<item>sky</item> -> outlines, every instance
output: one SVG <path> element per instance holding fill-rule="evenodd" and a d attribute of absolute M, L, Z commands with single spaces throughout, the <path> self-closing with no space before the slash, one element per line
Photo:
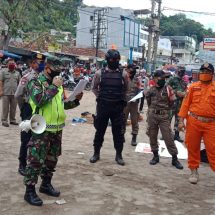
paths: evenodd
<path fill-rule="evenodd" d="M 204 12 L 214 13 L 214 15 L 213 16 L 205 15 L 190 13 L 186 13 L 187 17 L 193 19 L 198 22 L 199 22 L 205 26 L 205 28 L 212 28 L 214 32 L 215 30 L 215 14 L 214 10 L 215 6 L 215 0 L 162 0 L 162 9 L 165 7 L 183 10 L 189 11 L 193 11 Z M 120 7 L 126 9 L 150 9 L 151 5 L 151 1 L 149 0 L 83 0 L 84 4 L 91 6 L 107 7 Z M 164 15 L 173 15 L 180 12 L 175 11 L 163 10 Z"/>

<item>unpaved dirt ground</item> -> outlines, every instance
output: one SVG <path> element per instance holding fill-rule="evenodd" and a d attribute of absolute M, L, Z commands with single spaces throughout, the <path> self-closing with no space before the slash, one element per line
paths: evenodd
<path fill-rule="evenodd" d="M 11 126 L 7 128 L 0 126 L 0 215 L 211 215 L 215 214 L 215 175 L 205 163 L 199 170 L 200 176 L 200 182 L 196 185 L 192 185 L 188 183 L 189 171 L 185 160 L 181 162 L 185 165 L 185 170 L 178 170 L 171 166 L 171 159 L 161 158 L 161 162 L 155 166 L 150 166 L 148 162 L 151 158 L 150 154 L 135 153 L 134 148 L 130 144 L 131 136 L 130 134 L 131 128 L 127 126 L 126 139 L 123 155 L 126 165 L 121 167 L 114 162 L 115 154 L 110 127 L 107 130 L 103 147 L 101 153 L 101 160 L 95 164 L 90 164 L 89 159 L 92 154 L 93 150 L 92 144 L 95 130 L 92 124 L 82 124 L 72 125 L 71 120 L 74 117 L 80 117 L 80 113 L 87 111 L 94 113 L 95 109 L 95 96 L 90 92 L 85 92 L 80 106 L 74 110 L 67 111 L 67 125 L 64 130 L 63 139 L 63 151 L 62 155 L 59 159 L 58 165 L 53 180 L 54 186 L 60 189 L 61 195 L 58 199 L 38 193 L 45 203 L 42 207 L 29 206 L 23 199 L 25 188 L 23 184 L 23 178 L 17 173 L 18 163 L 17 159 L 20 143 L 19 134 L 19 130 L 17 126 Z M 149 142 L 145 132 L 146 125 L 145 120 L 140 123 L 140 133 L 138 137 L 138 142 Z M 66 204 L 60 205 L 56 204 L 55 200 L 65 199 Z M 40 183 L 39 179 L 37 191 Z"/>

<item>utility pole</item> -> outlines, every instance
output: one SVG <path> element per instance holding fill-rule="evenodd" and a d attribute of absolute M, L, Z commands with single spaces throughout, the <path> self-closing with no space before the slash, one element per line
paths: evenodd
<path fill-rule="evenodd" d="M 153 51 L 154 49 L 153 54 L 154 52 L 153 57 L 153 69 L 155 69 L 157 58 L 157 54 L 158 44 L 160 32 L 160 26 L 161 10 L 161 6 L 162 0 L 157 0 L 158 4 L 158 9 L 157 20 L 156 25 L 154 40 L 154 47 Z"/>
<path fill-rule="evenodd" d="M 92 45 L 95 49 L 96 51 L 95 55 L 96 59 L 98 56 L 98 52 L 100 48 L 106 48 L 107 44 L 107 33 L 108 27 L 107 18 L 108 8 L 103 8 L 99 9 L 96 9 L 94 12 L 94 16 L 92 16 L 91 15 L 90 20 L 93 21 L 93 25 L 90 31 L 93 35 L 92 36 Z"/>
<path fill-rule="evenodd" d="M 148 28 L 149 33 L 148 42 L 148 46 L 147 59 L 148 69 L 151 66 L 152 54 L 153 37 L 154 29 L 153 29 L 154 27 L 154 23 L 155 11 L 154 13 L 156 4 L 155 0 L 151 0 L 151 17 L 149 29 Z"/>
<path fill-rule="evenodd" d="M 143 44 L 142 49 L 142 67 L 144 64 L 145 60 L 144 55 L 145 57 L 145 44 Z"/>
<path fill-rule="evenodd" d="M 98 55 L 98 52 L 100 40 L 100 29 L 101 15 L 100 10 L 98 10 L 98 16 L 97 25 L 97 29 L 96 44 L 96 55 L 95 55 L 97 59 Z"/>

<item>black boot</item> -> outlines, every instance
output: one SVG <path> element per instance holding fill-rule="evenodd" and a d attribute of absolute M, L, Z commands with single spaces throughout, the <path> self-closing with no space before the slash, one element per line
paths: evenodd
<path fill-rule="evenodd" d="M 25 176 L 26 174 L 26 170 L 25 172 L 26 165 L 23 165 L 21 162 L 19 165 L 18 171 L 20 175 Z"/>
<path fill-rule="evenodd" d="M 57 197 L 61 196 L 60 195 L 60 191 L 55 190 L 51 183 L 51 177 L 46 177 L 44 178 L 43 178 L 39 191 L 42 193 L 44 193 L 50 196 Z"/>
<path fill-rule="evenodd" d="M 172 155 L 172 165 L 176 167 L 178 169 L 183 169 L 183 168 L 182 164 L 178 161 L 177 155 Z"/>
<path fill-rule="evenodd" d="M 100 148 L 96 147 L 94 147 L 94 153 L 92 157 L 90 158 L 90 162 L 92 163 L 96 163 L 99 159 L 100 161 Z"/>
<path fill-rule="evenodd" d="M 136 146 L 137 144 L 136 140 L 137 136 L 137 134 L 132 134 L 132 138 L 131 143 L 132 146 Z"/>
<path fill-rule="evenodd" d="M 120 153 L 116 153 L 115 161 L 120 165 L 124 166 L 125 164 L 124 159 L 123 161 L 122 154 Z"/>
<path fill-rule="evenodd" d="M 183 143 L 184 141 L 184 140 L 180 138 L 179 133 L 180 132 L 176 130 L 175 132 L 174 139 L 174 140 L 178 140 L 176 141 Z"/>
<path fill-rule="evenodd" d="M 155 155 L 153 157 L 151 161 L 150 159 L 150 163 L 149 161 L 150 165 L 155 165 L 158 163 L 159 163 L 159 156 L 157 151 L 152 153 Z"/>
<path fill-rule="evenodd" d="M 27 185 L 26 187 L 26 191 L 24 196 L 24 200 L 28 202 L 29 204 L 37 206 L 42 206 L 43 202 L 37 195 L 35 190 L 35 186 L 33 185 Z"/>

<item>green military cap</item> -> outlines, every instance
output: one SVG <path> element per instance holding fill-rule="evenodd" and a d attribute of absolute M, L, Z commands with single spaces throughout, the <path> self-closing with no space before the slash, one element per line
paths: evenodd
<path fill-rule="evenodd" d="M 46 57 L 46 66 L 50 68 L 51 70 L 56 71 L 60 71 L 62 69 L 63 65 L 62 60 L 61 62 L 60 58 L 56 57 Z"/>

